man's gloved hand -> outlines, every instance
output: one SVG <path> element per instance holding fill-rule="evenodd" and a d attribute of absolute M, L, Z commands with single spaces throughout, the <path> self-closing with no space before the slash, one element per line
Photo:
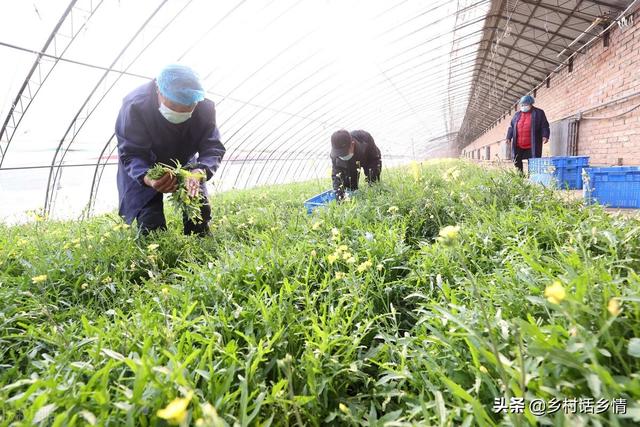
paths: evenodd
<path fill-rule="evenodd" d="M 161 193 L 171 193 L 177 190 L 177 178 L 173 174 L 166 172 L 161 178 L 154 180 L 145 175 L 143 179 L 144 183 L 148 186 L 152 188 Z"/>

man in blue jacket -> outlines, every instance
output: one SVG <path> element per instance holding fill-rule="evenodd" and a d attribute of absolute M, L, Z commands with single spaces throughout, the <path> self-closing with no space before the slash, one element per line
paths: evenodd
<path fill-rule="evenodd" d="M 532 96 L 526 95 L 521 98 L 519 102 L 519 110 L 514 116 L 511 121 L 506 140 L 507 144 L 511 144 L 511 150 L 516 168 L 523 174 L 523 159 L 538 158 L 542 156 L 542 149 L 543 144 L 547 143 L 550 135 L 550 128 L 544 110 L 533 107 L 535 101 Z"/>
<path fill-rule="evenodd" d="M 204 98 L 205 92 L 196 73 L 188 67 L 178 64 L 166 66 L 154 80 L 139 87 L 125 97 L 115 125 L 119 156 L 117 180 L 119 195 L 119 213 L 129 225 L 135 219 L 141 232 L 146 233 L 167 228 L 163 208 L 163 194 L 176 191 L 176 178 L 168 173 L 155 181 L 147 176 L 147 171 L 157 163 L 173 165 L 176 161 L 206 175 L 206 180 L 210 179 L 218 168 L 225 152 L 216 123 L 214 102 Z M 203 220 L 197 224 L 191 221 L 184 215 L 183 220 L 185 234 L 207 235 L 209 231 L 208 221 L 212 218 L 205 183 L 194 180 L 188 182 L 187 187 L 192 195 L 200 193 L 203 203 L 201 215 Z"/>

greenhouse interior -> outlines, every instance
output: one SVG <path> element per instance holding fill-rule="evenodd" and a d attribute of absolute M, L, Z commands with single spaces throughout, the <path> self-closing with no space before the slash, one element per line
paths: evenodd
<path fill-rule="evenodd" d="M 43 426 L 343 426 L 640 426 L 640 0 L 218 0 L 0 0 L 0 426 Z"/>

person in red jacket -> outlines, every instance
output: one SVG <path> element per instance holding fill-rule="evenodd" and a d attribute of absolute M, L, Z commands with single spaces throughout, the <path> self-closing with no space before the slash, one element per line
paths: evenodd
<path fill-rule="evenodd" d="M 527 95 L 520 98 L 519 105 L 520 110 L 514 116 L 509 127 L 506 142 L 511 145 L 511 150 L 516 168 L 523 174 L 523 159 L 538 158 L 542 156 L 542 145 L 548 142 L 550 134 L 550 129 L 548 121 L 543 110 L 538 108 L 532 107 L 535 101 L 532 96 Z"/>

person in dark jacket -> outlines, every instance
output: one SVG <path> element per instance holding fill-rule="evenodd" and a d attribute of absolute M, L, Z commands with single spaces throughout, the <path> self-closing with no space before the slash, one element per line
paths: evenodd
<path fill-rule="evenodd" d="M 523 159 L 538 158 L 542 156 L 542 152 L 543 144 L 548 142 L 550 135 L 550 127 L 543 109 L 532 107 L 535 101 L 532 96 L 526 95 L 521 98 L 519 102 L 519 111 L 513 116 L 508 132 L 506 142 L 511 145 L 511 150 L 516 168 L 523 174 Z"/>
<path fill-rule="evenodd" d="M 188 67 L 175 64 L 164 68 L 156 79 L 137 88 L 125 97 L 116 122 L 115 131 L 119 156 L 117 179 L 119 195 L 119 213 L 129 225 L 135 219 L 142 233 L 167 228 L 163 208 L 163 194 L 176 191 L 176 178 L 168 173 L 156 180 L 148 178 L 147 173 L 157 162 L 173 166 L 176 160 L 195 172 L 202 172 L 208 181 L 218 169 L 225 152 L 216 123 L 214 102 L 204 98 L 205 92 L 196 73 Z M 205 183 L 194 178 L 186 184 L 191 195 L 200 194 L 203 204 L 201 214 L 203 221 L 195 224 L 184 215 L 184 234 L 206 235 L 209 231 L 208 222 L 211 216 Z"/>
<path fill-rule="evenodd" d="M 343 198 L 345 190 L 357 190 L 359 182 L 360 168 L 364 169 L 366 179 L 369 184 L 379 181 L 382 167 L 380 150 L 376 145 L 372 136 L 367 132 L 363 130 L 356 130 L 350 133 L 345 130 L 339 130 L 331 135 L 331 145 L 332 147 L 330 157 L 332 161 L 332 174 L 333 188 L 339 200 Z"/>

